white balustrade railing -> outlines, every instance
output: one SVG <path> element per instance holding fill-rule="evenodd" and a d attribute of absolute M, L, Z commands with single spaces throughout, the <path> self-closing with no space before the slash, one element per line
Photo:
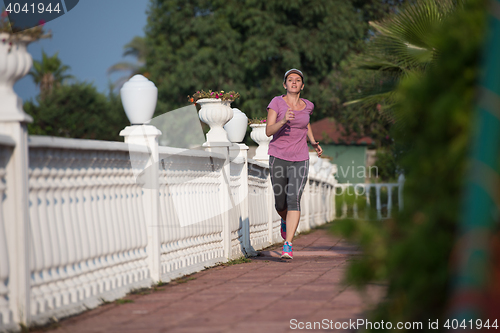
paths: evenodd
<path fill-rule="evenodd" d="M 335 184 L 335 196 L 337 199 L 338 210 L 341 214 L 337 214 L 336 218 L 360 218 L 360 208 L 358 207 L 362 201 L 365 207 L 363 213 L 365 218 L 370 218 L 373 210 L 376 214 L 375 219 L 386 219 L 391 218 L 393 210 L 398 206 L 399 211 L 403 208 L 403 197 L 404 175 L 400 174 L 397 183 L 383 183 Z M 394 189 L 397 189 L 397 195 L 393 195 Z"/>
<path fill-rule="evenodd" d="M 26 150 L 29 162 L 26 176 L 7 166 L 12 159 L 16 142 L 6 135 L 0 135 L 0 202 L 0 329 L 15 329 L 20 322 L 39 323 L 77 313 L 96 306 L 104 300 L 114 300 L 137 288 L 148 286 L 161 280 L 165 282 L 244 255 L 254 255 L 255 251 L 281 241 L 279 216 L 275 210 L 268 164 L 246 158 L 248 147 L 242 144 L 234 144 L 221 150 L 189 150 L 165 147 L 148 150 L 143 146 L 127 143 L 31 136 Z M 332 195 L 335 181 L 327 169 L 322 173 L 311 173 L 301 201 L 302 211 L 299 233 L 332 220 L 333 204 Z M 16 223 L 19 216 L 6 209 L 15 194 L 6 189 L 19 178 L 26 177 L 29 238 L 21 249 L 18 242 L 9 242 L 8 237 L 23 223 Z M 27 251 L 27 284 L 14 286 L 13 280 L 19 270 L 10 258 L 22 257 L 14 254 L 20 251 Z M 157 170 L 156 185 L 147 182 L 151 170 Z M 157 163 L 151 164 L 151 156 L 157 151 Z M 153 205 L 154 198 L 158 198 L 158 206 Z"/>
<path fill-rule="evenodd" d="M 221 167 L 224 161 L 222 157 L 209 152 L 184 150 L 164 147 L 160 147 L 160 196 L 161 224 L 160 230 L 161 240 L 161 280 L 165 281 L 200 270 L 207 266 L 213 265 L 224 260 L 224 252 L 222 235 L 223 229 L 219 207 L 220 176 Z"/>
<path fill-rule="evenodd" d="M 35 320 L 74 313 L 99 304 L 101 298 L 114 298 L 123 296 L 133 288 L 150 285 L 150 281 L 145 248 L 148 242 L 144 220 L 141 183 L 135 181 L 129 157 L 130 146 L 124 143 L 72 140 L 43 137 L 31 137 L 29 152 L 29 210 L 32 241 L 30 262 L 31 266 L 31 315 Z"/>

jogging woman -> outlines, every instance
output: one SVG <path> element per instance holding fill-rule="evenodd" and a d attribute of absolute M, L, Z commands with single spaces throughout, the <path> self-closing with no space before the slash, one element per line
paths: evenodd
<path fill-rule="evenodd" d="M 281 235 L 285 240 L 281 258 L 293 259 L 292 240 L 299 223 L 300 215 L 300 200 L 307 181 L 309 166 L 309 153 L 306 135 L 320 157 L 323 151 L 315 140 L 310 125 L 310 117 L 315 105 L 306 99 L 300 98 L 300 94 L 304 87 L 304 80 L 303 73 L 295 68 L 285 72 L 283 85 L 286 90 L 286 94 L 273 98 L 267 107 L 268 113 L 266 131 L 267 136 L 274 136 L 270 143 L 268 152 L 271 177 L 275 199 L 275 207 L 281 218 Z"/>

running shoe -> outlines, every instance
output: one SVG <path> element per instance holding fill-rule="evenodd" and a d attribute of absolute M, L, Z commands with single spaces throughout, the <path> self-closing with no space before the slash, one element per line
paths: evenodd
<path fill-rule="evenodd" d="M 293 251 L 292 246 L 289 242 L 285 242 L 283 246 L 283 250 L 282 253 L 281 258 L 288 259 L 293 259 Z"/>
<path fill-rule="evenodd" d="M 286 221 L 281 218 L 281 235 L 283 239 L 286 239 Z"/>

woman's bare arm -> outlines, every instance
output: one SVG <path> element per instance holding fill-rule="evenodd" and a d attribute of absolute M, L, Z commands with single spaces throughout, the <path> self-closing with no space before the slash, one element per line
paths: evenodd
<path fill-rule="evenodd" d="M 308 123 L 307 128 L 307 135 L 311 144 L 313 145 L 316 144 L 316 141 L 315 141 L 311 126 L 310 127 L 310 123 Z"/>
<path fill-rule="evenodd" d="M 277 117 L 277 112 L 274 110 L 270 108 L 268 111 L 268 115 L 266 123 L 266 134 L 268 137 L 272 135 L 273 135 L 280 130 L 280 128 L 286 124 L 288 120 L 290 120 L 294 119 L 294 113 L 289 109 L 286 113 L 284 118 L 277 122 L 276 123 Z"/>
<path fill-rule="evenodd" d="M 318 142 L 315 141 L 311 126 L 310 127 L 310 122 L 307 126 L 307 135 L 311 144 L 316 151 L 319 157 L 321 156 L 323 151 Z"/>

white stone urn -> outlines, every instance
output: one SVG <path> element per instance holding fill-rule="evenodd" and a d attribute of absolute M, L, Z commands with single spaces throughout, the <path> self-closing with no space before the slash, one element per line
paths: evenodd
<path fill-rule="evenodd" d="M 27 46 L 32 40 L 28 38 L 13 41 L 11 46 L 9 40 L 10 34 L 4 33 L 0 33 L 0 121 L 10 121 L 29 122 L 33 121 L 32 117 L 25 113 L 22 106 L 23 104 L 22 100 L 15 92 L 13 88 L 14 84 L 28 73 L 32 65 L 32 57 L 27 51 Z"/>
<path fill-rule="evenodd" d="M 272 140 L 273 136 L 268 137 L 265 132 L 266 124 L 251 124 L 252 131 L 250 134 L 252 140 L 256 142 L 260 146 L 256 149 L 256 153 L 253 159 L 257 161 L 262 162 L 268 163 L 269 159 L 268 150 L 270 141 Z"/>
<path fill-rule="evenodd" d="M 233 116 L 231 120 L 230 120 L 224 125 L 224 129 L 227 133 L 229 140 L 234 143 L 238 143 L 242 142 L 246 133 L 247 128 L 248 124 L 248 117 L 243 112 L 236 108 L 232 108 L 233 112 Z"/>
<path fill-rule="evenodd" d="M 154 113 L 156 107 L 158 94 L 158 90 L 154 83 L 142 75 L 135 75 L 124 84 L 120 91 L 121 100 L 126 114 L 129 120 L 132 125 L 140 125 L 149 123 Z"/>
<path fill-rule="evenodd" d="M 223 127 L 233 116 L 233 110 L 230 106 L 231 101 L 222 101 L 221 99 L 209 98 L 204 98 L 196 101 L 201 107 L 199 114 L 199 119 L 210 126 L 210 131 L 206 134 L 207 142 L 204 144 L 220 142 L 221 143 L 230 143 L 227 133 Z"/>

